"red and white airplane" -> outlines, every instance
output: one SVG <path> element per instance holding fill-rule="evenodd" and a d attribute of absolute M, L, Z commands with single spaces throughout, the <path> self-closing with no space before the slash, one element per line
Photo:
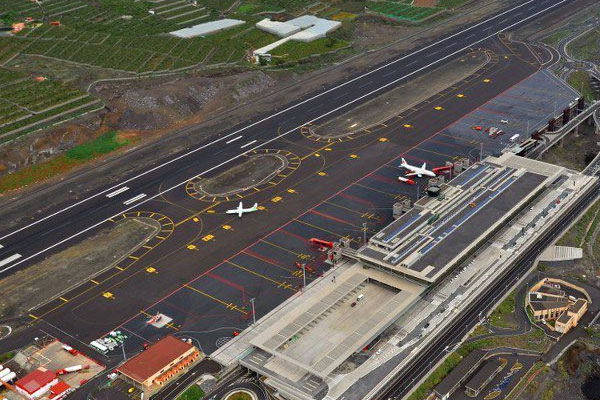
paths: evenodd
<path fill-rule="evenodd" d="M 434 177 L 437 175 L 432 171 L 428 170 L 426 167 L 426 163 L 423 163 L 422 167 L 413 166 L 407 163 L 405 159 L 401 157 L 401 163 L 400 167 L 407 169 L 409 171 L 411 171 L 404 176 L 410 177 L 411 176 L 416 176 L 420 178 L 425 175 L 426 176 Z"/>

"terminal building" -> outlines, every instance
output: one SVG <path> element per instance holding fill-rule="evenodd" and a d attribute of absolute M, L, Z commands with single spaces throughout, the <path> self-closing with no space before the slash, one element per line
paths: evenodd
<path fill-rule="evenodd" d="M 548 186 L 560 180 L 562 168 L 505 153 L 501 158 L 491 158 L 482 163 L 477 163 L 447 184 L 442 184 L 435 197 L 427 196 L 417 201 L 412 209 L 371 238 L 368 244 L 359 250 L 358 257 L 365 265 L 426 284 L 434 283 L 463 260 L 475 249 L 524 208 Z"/>
<path fill-rule="evenodd" d="M 370 374 L 386 359 L 370 358 L 357 367 L 354 359 L 366 349 L 388 339 L 393 348 L 389 357 L 406 352 L 422 339 L 424 332 L 441 324 L 441 313 L 460 309 L 460 301 L 469 301 L 470 294 L 491 281 L 507 264 L 512 255 L 531 242 L 532 231 L 538 232 L 543 225 L 576 198 L 580 187 L 587 187 L 595 178 L 574 173 L 561 167 L 529 159 L 507 152 L 498 157 L 490 157 L 473 165 L 450 181 L 439 184 L 439 189 L 422 198 L 357 250 L 334 251 L 334 256 L 347 255 L 343 263 L 329 273 L 335 273 L 335 279 L 325 278 L 313 283 L 303 296 L 295 296 L 263 318 L 257 325 L 210 356 L 225 366 L 237 363 L 263 376 L 265 382 L 285 399 L 302 400 L 340 397 L 332 395 L 332 389 L 353 391 L 354 386 L 344 381 L 362 377 L 358 372 Z M 425 310 L 420 308 L 425 299 L 433 296 Z M 479 252 L 486 252 L 476 259 L 484 264 L 477 265 L 473 261 Z M 453 283 L 458 270 L 461 284 Z M 476 392 L 479 386 L 474 380 L 472 389 Z M 436 315 L 426 323 L 426 315 Z M 442 311 L 431 312 L 439 306 Z"/>

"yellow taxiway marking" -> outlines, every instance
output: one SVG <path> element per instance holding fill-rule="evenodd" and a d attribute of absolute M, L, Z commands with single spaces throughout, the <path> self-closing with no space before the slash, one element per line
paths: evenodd
<path fill-rule="evenodd" d="M 207 235 L 202 238 L 203 241 L 207 242 L 213 239 L 214 239 L 214 235 L 210 234 Z"/>
<path fill-rule="evenodd" d="M 223 305 L 228 309 L 234 310 L 244 314 L 246 314 L 246 311 L 242 310 L 232 303 L 228 303 L 205 292 L 199 289 L 193 287 L 189 285 L 185 284 L 184 286 L 189 289 L 200 294 L 217 302 Z"/>
<path fill-rule="evenodd" d="M 438 111 L 444 110 L 444 108 L 440 106 L 437 106 L 433 108 Z"/>
<path fill-rule="evenodd" d="M 58 298 L 64 302 L 68 302 L 70 300 L 68 300 L 63 297 L 60 297 Z"/>
<path fill-rule="evenodd" d="M 322 171 L 318 172 L 318 175 L 321 176 L 326 176 L 327 174 L 325 173 L 327 172 Z"/>
<path fill-rule="evenodd" d="M 158 271 L 153 267 L 147 267 L 146 270 L 146 272 L 151 273 L 158 273 Z"/>
<path fill-rule="evenodd" d="M 459 98 L 463 98 L 466 96 L 463 94 L 457 94 L 456 98 L 457 97 Z"/>
<path fill-rule="evenodd" d="M 246 268 L 236 263 L 231 261 L 226 262 L 230 264 L 237 268 L 252 274 L 260 277 L 275 284 L 279 287 L 283 287 L 285 289 L 290 289 L 295 291 L 295 289 L 289 284 L 285 282 L 280 282 L 254 271 Z"/>
<path fill-rule="evenodd" d="M 176 227 L 190 220 L 194 220 L 194 222 L 198 222 L 197 217 L 201 214 L 210 210 L 214 207 L 221 203 L 220 202 L 216 202 L 198 212 L 190 216 L 175 224 Z"/>
<path fill-rule="evenodd" d="M 291 194 L 292 194 L 296 193 L 295 189 L 289 188 L 291 189 L 287 189 L 287 192 Z"/>
<path fill-rule="evenodd" d="M 298 253 L 284 247 L 278 245 L 269 241 L 262 239 L 261 241 L 271 246 L 279 249 L 294 255 L 301 259 L 306 259 L 310 258 L 310 256 L 306 254 Z"/>
<path fill-rule="evenodd" d="M 223 224 L 222 229 L 227 230 L 232 230 L 232 227 L 229 225 L 224 225 Z"/>
<path fill-rule="evenodd" d="M 38 317 L 32 314 L 29 314 L 29 315 L 32 319 L 36 320 L 40 319 Z"/>
<path fill-rule="evenodd" d="M 281 196 L 276 196 L 272 198 L 271 201 L 275 203 L 278 202 L 279 202 L 283 199 L 282 198 Z"/>
<path fill-rule="evenodd" d="M 349 157 L 355 159 L 359 157 L 355 154 L 351 154 Z"/>
<path fill-rule="evenodd" d="M 190 244 L 186 246 L 188 248 L 186 249 L 193 250 L 197 250 L 197 246 L 192 244 Z"/>
<path fill-rule="evenodd" d="M 99 285 L 100 283 L 92 279 L 92 280 L 89 281 L 93 283 L 95 283 L 93 284 Z"/>
<path fill-rule="evenodd" d="M 108 299 L 113 299 L 113 301 L 115 297 L 114 296 L 111 292 L 105 292 L 101 295 L 105 298 Z"/>
<path fill-rule="evenodd" d="M 138 259 L 139 261 L 139 257 L 134 256 L 130 255 L 128 257 L 137 261 Z"/>
<path fill-rule="evenodd" d="M 124 271 L 125 269 L 119 266 L 116 266 L 114 267 L 120 271 Z"/>
<path fill-rule="evenodd" d="M 148 249 L 149 250 L 154 248 L 152 247 L 147 245 L 143 245 L 142 247 Z"/>
<path fill-rule="evenodd" d="M 404 124 L 403 127 L 406 128 L 411 128 L 414 127 L 410 124 Z"/>
<path fill-rule="evenodd" d="M 486 78 L 486 79 L 483 80 L 484 83 L 490 83 L 491 81 L 491 80 Z"/>
<path fill-rule="evenodd" d="M 388 140 L 387 138 L 384 137 L 377 139 L 381 142 L 387 142 Z"/>

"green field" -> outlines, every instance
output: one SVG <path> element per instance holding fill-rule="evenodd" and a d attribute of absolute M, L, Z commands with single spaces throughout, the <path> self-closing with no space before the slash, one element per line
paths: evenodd
<path fill-rule="evenodd" d="M 196 385 L 192 385 L 183 393 L 176 399 L 179 400 L 199 400 L 203 398 L 205 394 L 200 387 Z"/>
<path fill-rule="evenodd" d="M 33 129 L 65 119 L 72 118 L 102 107 L 101 102 L 85 93 L 49 79 L 38 81 L 33 76 L 4 68 L 0 68 L 0 143 L 12 139 Z"/>
<path fill-rule="evenodd" d="M 157 3 L 129 0 L 47 0 L 43 2 L 44 10 L 27 0 L 0 0 L 0 14 L 6 13 L 11 21 L 24 21 L 28 16 L 36 20 L 14 37 L 0 37 L 0 66 L 19 54 L 38 55 L 80 64 L 106 68 L 133 73 L 145 73 L 170 71 L 198 65 L 214 65 L 244 63 L 247 52 L 278 40 L 275 36 L 255 28 L 254 23 L 265 17 L 254 14 L 266 11 L 287 11 L 293 13 L 302 13 L 305 7 L 315 2 L 304 0 L 247 0 L 238 4 L 233 0 L 201 0 L 196 7 L 187 0 L 165 0 Z M 215 35 L 185 39 L 174 37 L 166 33 L 219 18 L 223 15 L 247 21 L 244 25 Z M 332 15 L 340 11 L 324 2 L 311 8 L 318 16 Z M 53 21 L 61 26 L 50 25 Z M 46 23 L 40 23 L 43 16 Z"/>
<path fill-rule="evenodd" d="M 116 132 L 112 131 L 105 133 L 91 141 L 75 147 L 65 153 L 50 160 L 36 165 L 32 165 L 17 172 L 0 177 L 0 193 L 21 188 L 28 185 L 46 180 L 54 176 L 65 172 L 81 164 L 98 157 L 102 156 L 129 144 L 129 140 L 121 139 Z"/>
<path fill-rule="evenodd" d="M 378 13 L 394 19 L 412 22 L 419 22 L 443 10 L 443 7 L 418 7 L 411 5 L 411 2 L 395 1 L 368 1 L 366 4 L 367 8 L 372 12 Z"/>

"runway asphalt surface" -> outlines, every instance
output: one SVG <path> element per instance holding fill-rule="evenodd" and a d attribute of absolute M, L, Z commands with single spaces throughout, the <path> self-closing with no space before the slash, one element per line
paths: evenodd
<path fill-rule="evenodd" d="M 20 269 L 41 257 L 32 255 L 67 238 L 74 233 L 85 231 L 77 240 L 124 218 L 147 217 L 162 225 L 160 234 L 117 266 L 31 313 L 32 327 L 1 342 L 5 348 L 17 348 L 42 330 L 84 351 L 89 342 L 114 329 L 121 329 L 130 336 L 125 347 L 129 355 L 137 354 L 143 343 L 155 340 L 168 333 L 197 340 L 200 347 L 209 353 L 232 337 L 233 332 L 245 329 L 252 320 L 250 299 L 254 297 L 257 319 L 300 290 L 302 279 L 294 262 L 305 262 L 312 267 L 307 280 L 316 279 L 326 267 L 324 253 L 308 245 L 310 236 L 333 240 L 348 236 L 355 248 L 361 244 L 365 222 L 369 236 L 391 221 L 391 203 L 405 197 L 416 197 L 416 187 L 398 184 L 397 160 L 402 154 L 410 163 L 435 166 L 458 157 L 477 158 L 482 140 L 487 152 L 499 145 L 476 137 L 470 140 L 439 134 L 442 129 L 532 74 L 540 67 L 524 46 L 514 45 L 509 48 L 499 40 L 489 39 L 477 46 L 488 50 L 492 56 L 490 63 L 474 75 L 389 121 L 348 138 L 328 142 L 310 137 L 304 129 L 291 129 L 346 103 L 413 71 L 423 72 L 435 67 L 430 61 L 452 53 L 462 45 L 445 47 L 437 43 L 421 53 L 381 69 L 379 73 L 359 79 L 242 131 L 125 184 L 130 189 L 112 198 L 104 197 L 121 185 L 17 233 L 2 233 L 0 261 L 18 252 L 23 257 L 2 267 Z M 238 156 L 237 162 L 256 153 L 265 154 L 277 153 L 288 161 L 288 168 L 273 182 L 240 194 L 246 202 L 258 202 L 265 209 L 239 220 L 223 213 L 237 204 L 239 198 L 201 198 L 190 184 L 177 185 L 225 160 Z M 464 44 L 482 37 L 523 17 L 524 7 L 497 18 L 496 22 L 474 31 L 463 31 L 454 37 Z M 158 311 L 174 319 L 170 324 L 160 329 L 149 326 L 146 321 Z M 528 17 L 558 1 L 524 2 Z M 120 361 L 120 350 L 106 357 L 93 353 L 95 357 L 110 366 Z M 147 196 L 125 212 L 123 202 L 141 193 Z M 470 49 L 451 57 L 471 57 Z M 241 147 L 254 140 L 262 148 Z M 286 129 L 293 130 L 283 138 L 274 136 Z M 51 251 L 70 245 L 70 241 L 54 247 Z M 373 93 L 354 104 L 366 101 Z M 176 187 L 165 193 L 163 188 Z"/>
<path fill-rule="evenodd" d="M 398 183 L 398 158 L 402 155 L 411 163 L 427 162 L 433 167 L 458 157 L 478 157 L 480 143 L 486 140 L 486 151 L 507 138 L 495 140 L 474 132 L 472 140 L 438 133 L 449 124 L 539 69 L 524 46 L 515 47 L 523 53 L 516 55 L 500 41 L 491 40 L 485 44 L 492 53 L 491 61 L 479 72 L 401 116 L 345 141 L 325 144 L 299 134 L 294 142 L 280 140 L 268 151 L 288 158 L 289 175 L 276 184 L 267 183 L 247 194 L 249 200 L 264 205 L 265 209 L 240 219 L 223 213 L 237 202 L 211 199 L 199 200 L 183 190 L 174 191 L 161 198 L 147 203 L 143 208 L 114 218 L 114 222 L 131 217 L 151 218 L 162 226 L 161 232 L 144 247 L 137 250 L 115 267 L 30 313 L 34 325 L 43 329 L 59 329 L 70 335 L 79 347 L 114 329 L 124 329 L 130 336 L 126 349 L 134 353 L 146 342 L 155 340 L 167 333 L 195 338 L 207 354 L 232 337 L 232 332 L 244 330 L 252 320 L 250 299 L 255 298 L 256 316 L 262 316 L 300 289 L 303 280 L 295 262 L 307 262 L 312 269 L 308 276 L 308 282 L 320 275 L 327 266 L 324 262 L 325 254 L 308 244 L 311 236 L 333 241 L 346 236 L 356 248 L 362 241 L 364 222 L 369 237 L 391 221 L 391 205 L 402 197 L 416 197 L 417 187 Z M 166 327 L 158 329 L 148 325 L 147 320 L 159 311 L 174 320 Z M 192 207 L 206 210 L 194 219 L 190 217 Z"/>
<path fill-rule="evenodd" d="M 510 29 L 562 6 L 568 5 L 574 0 L 528 0 L 519 5 L 478 23 L 474 24 L 383 65 L 374 66 L 372 70 L 321 92 L 286 106 L 271 115 L 263 116 L 257 121 L 237 129 L 201 146 L 167 160 L 163 160 L 155 167 L 138 176 L 132 177 L 117 185 L 111 186 L 74 204 L 67 206 L 18 229 L 0 232 L 0 276 L 25 267 L 48 252 L 57 250 L 93 232 L 112 216 L 138 209 L 167 191 L 176 191 L 192 178 L 212 173 L 225 164 L 240 157 L 246 152 L 262 148 L 283 137 L 293 141 L 299 134 L 299 127 L 320 121 L 365 102 L 406 79 L 428 70 L 503 30 Z M 107 194 L 120 193 L 108 198 Z"/>

